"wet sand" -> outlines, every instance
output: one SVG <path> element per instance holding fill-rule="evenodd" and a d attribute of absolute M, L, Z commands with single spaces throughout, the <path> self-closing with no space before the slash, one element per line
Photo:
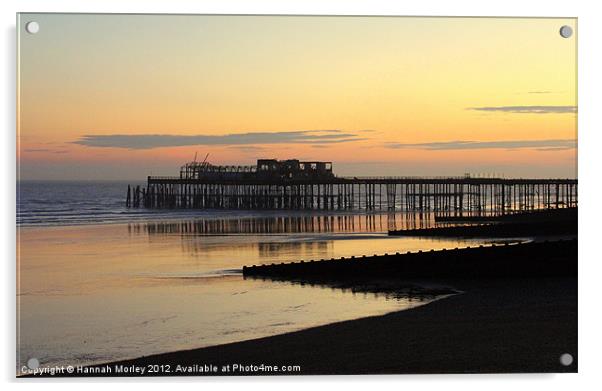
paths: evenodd
<path fill-rule="evenodd" d="M 482 280 L 478 282 L 453 280 L 453 286 L 465 292 L 413 309 L 384 315 L 337 323 L 270 337 L 198 349 L 156 355 L 114 363 L 109 365 L 130 365 L 169 364 L 172 369 L 171 375 L 186 375 L 172 372 L 177 365 L 214 365 L 218 367 L 235 364 L 248 365 L 299 365 L 302 371 L 279 374 L 369 374 L 531 372 L 577 372 L 577 279 L 573 277 L 558 278 Z M 570 367 L 560 365 L 559 356 L 569 352 L 576 359 Z M 259 372 L 231 372 L 218 374 L 232 375 L 267 374 Z"/>
<path fill-rule="evenodd" d="M 366 295 L 335 288 L 246 279 L 239 272 L 246 263 L 258 264 L 348 256 L 364 251 L 370 254 L 400 250 L 414 251 L 486 244 L 482 241 L 471 241 L 412 238 L 391 238 L 382 233 L 336 233 L 199 235 L 191 226 L 204 226 L 197 221 L 181 223 L 115 224 L 57 227 L 36 227 L 20 228 L 19 286 L 17 299 L 20 314 L 17 374 L 31 357 L 38 358 L 44 367 L 59 365 L 90 365 L 185 349 L 191 349 L 259 338 L 362 317 L 380 315 L 427 303 L 419 292 L 411 297 L 385 297 L 379 287 Z"/>
<path fill-rule="evenodd" d="M 86 372 L 62 373 L 58 376 L 103 376 L 93 368 L 112 368 L 105 376 L 205 375 L 343 374 L 466 373 L 510 373 L 577 372 L 577 245 L 576 241 L 546 242 L 521 245 L 471 249 L 461 253 L 463 262 L 478 262 L 467 268 L 462 268 L 457 258 L 451 268 L 456 273 L 439 273 L 436 279 L 432 270 L 442 269 L 423 262 L 417 264 L 432 272 L 414 275 L 416 285 L 446 287 L 461 292 L 421 306 L 384 315 L 339 322 L 278 335 L 190 350 L 183 350 L 92 366 Z M 375 277 L 388 279 L 388 288 L 407 286 L 408 273 L 394 273 L 380 265 L 378 274 L 356 273 L 351 280 L 338 272 L 334 274 L 343 279 L 339 282 L 353 284 L 358 292 L 369 291 L 367 283 L 375 283 Z M 428 252 L 420 257 L 440 258 L 449 263 L 448 252 Z M 560 356 L 566 353 L 574 356 L 574 362 L 568 366 L 561 365 Z M 271 370 L 237 370 L 235 364 L 239 368 L 269 366 Z M 399 266 L 395 256 L 386 256 L 389 264 Z M 490 273 L 469 273 L 470 270 L 487 270 L 491 268 Z M 313 279 L 315 284 L 328 286 L 328 279 L 320 282 Z M 193 325 L 197 333 L 203 332 L 201 324 Z M 282 365 L 299 367 L 277 371 Z M 129 371 L 115 372 L 118 368 L 133 368 Z M 334 261 L 334 265 L 347 265 L 342 261 Z M 355 279 L 359 276 L 365 280 L 365 285 Z M 213 371 L 203 371 L 208 365 Z"/>

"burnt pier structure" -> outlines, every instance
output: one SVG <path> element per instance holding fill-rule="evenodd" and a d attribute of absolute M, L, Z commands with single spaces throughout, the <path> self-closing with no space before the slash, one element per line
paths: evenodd
<path fill-rule="evenodd" d="M 259 159 L 257 165 L 243 166 L 213 165 L 207 162 L 191 162 L 181 167 L 179 176 L 170 177 L 148 176 L 146 186 L 128 186 L 126 201 L 128 207 L 195 209 L 259 209 L 402 211 L 412 211 L 457 214 L 469 213 L 484 214 L 505 214 L 530 210 L 577 207 L 577 179 L 559 179 L 489 178 L 468 176 L 451 177 L 342 177 L 334 175 L 331 162 L 265 159 Z"/>

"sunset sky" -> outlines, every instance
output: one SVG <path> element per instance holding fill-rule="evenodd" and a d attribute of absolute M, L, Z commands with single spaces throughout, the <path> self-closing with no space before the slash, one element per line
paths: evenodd
<path fill-rule="evenodd" d="M 512 177 L 576 177 L 576 34 L 566 40 L 558 34 L 562 24 L 577 30 L 576 19 L 520 19 L 373 17 L 164 16 L 21 14 L 19 24 L 19 130 L 18 151 L 21 179 L 143 179 L 148 175 L 176 175 L 181 164 L 208 153 L 213 164 L 252 164 L 258 158 L 333 160 L 335 172 L 341 175 L 461 175 L 466 173 Z M 24 25 L 33 19 L 41 25 L 38 34 L 25 33 Z"/>

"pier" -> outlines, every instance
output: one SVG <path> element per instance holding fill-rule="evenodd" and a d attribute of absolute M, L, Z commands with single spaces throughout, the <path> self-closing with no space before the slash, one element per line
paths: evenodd
<path fill-rule="evenodd" d="M 343 177 L 333 175 L 332 162 L 304 162 L 297 160 L 260 159 L 254 166 L 218 166 L 207 163 L 192 162 L 181 167 L 179 176 L 170 177 L 148 176 L 146 186 L 127 186 L 126 207 L 201 209 L 260 209 L 307 210 L 426 211 L 447 214 L 503 214 L 533 210 L 572 207 L 577 207 L 578 192 L 576 179 L 564 179 L 484 178 L 467 175 L 458 177 Z"/>

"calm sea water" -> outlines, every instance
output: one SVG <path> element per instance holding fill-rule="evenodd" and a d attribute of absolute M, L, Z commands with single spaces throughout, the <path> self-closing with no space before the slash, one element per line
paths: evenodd
<path fill-rule="evenodd" d="M 227 210 L 160 209 L 126 208 L 125 203 L 126 193 L 128 184 L 136 185 L 144 183 L 122 182 L 101 182 L 83 181 L 79 182 L 37 181 L 25 181 L 17 184 L 17 226 L 54 226 L 142 222 L 171 220 L 176 221 L 193 219 L 231 221 L 247 218 L 257 221 L 269 222 L 274 218 L 308 219 L 320 217 L 328 225 L 328 218 L 345 223 L 343 216 L 358 216 L 355 212 L 343 211 L 277 211 Z M 386 223 L 392 228 L 399 228 L 403 226 L 424 227 L 433 224 L 433 216 L 429 214 L 417 214 L 405 215 L 399 214 L 388 215 Z M 352 226 L 342 227 L 324 227 L 325 230 L 347 230 L 351 231 L 366 230 L 370 228 Z M 375 219 L 371 222 L 369 216 L 379 216 L 381 225 L 383 217 L 378 214 L 371 214 L 365 219 L 368 223 L 377 224 Z M 382 231 L 382 226 L 375 227 L 374 231 Z M 356 219 L 352 222 L 362 223 Z"/>
<path fill-rule="evenodd" d="M 25 182 L 19 184 L 17 214 L 18 236 L 18 370 L 30 357 L 38 358 L 43 365 L 67 365 L 96 363 L 243 340 L 282 333 L 333 322 L 386 313 L 425 304 L 440 297 L 429 293 L 416 294 L 417 289 L 370 293 L 361 287 L 346 289 L 247 279 L 240 274 L 243 265 L 373 254 L 455 247 L 482 242 L 388 237 L 386 231 L 391 228 L 433 225 L 432 216 L 333 213 L 226 211 L 162 211 L 124 208 L 126 182 Z"/>
<path fill-rule="evenodd" d="M 198 215 L 208 216 L 212 213 L 174 210 L 167 211 L 125 207 L 125 199 L 128 184 L 138 185 L 143 183 L 121 182 L 89 182 L 25 181 L 17 184 L 17 224 L 23 226 L 41 226 L 116 223 L 170 218 L 191 217 Z"/>

